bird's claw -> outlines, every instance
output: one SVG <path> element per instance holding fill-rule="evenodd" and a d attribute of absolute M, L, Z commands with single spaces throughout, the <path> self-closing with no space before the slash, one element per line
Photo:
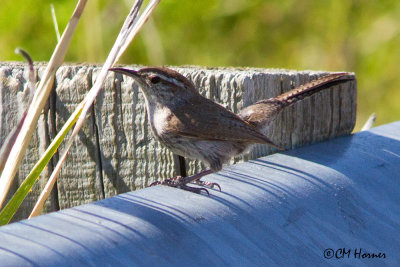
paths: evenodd
<path fill-rule="evenodd" d="M 207 189 L 202 187 L 200 188 L 188 186 L 187 184 L 183 183 L 183 177 L 179 176 L 171 178 L 161 181 L 157 181 L 150 184 L 149 186 L 162 185 L 170 186 L 171 187 L 180 188 L 187 191 L 193 192 L 199 194 L 203 191 L 209 195 L 210 195 L 208 190 Z M 211 189 L 215 186 L 219 187 L 219 191 L 221 191 L 221 187 L 216 183 L 209 182 L 205 182 L 198 180 L 193 183 L 200 185 L 201 186 L 206 186 L 211 188 Z"/>
<path fill-rule="evenodd" d="M 205 181 L 197 180 L 195 181 L 194 182 L 194 183 L 201 186 L 205 186 L 210 188 L 213 189 L 215 185 L 218 189 L 221 193 L 221 186 L 217 183 Z"/>

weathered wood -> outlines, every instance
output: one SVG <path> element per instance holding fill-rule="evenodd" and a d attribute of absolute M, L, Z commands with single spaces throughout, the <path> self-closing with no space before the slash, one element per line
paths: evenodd
<path fill-rule="evenodd" d="M 23 64 L 15 63 L 9 64 L 0 64 L 0 96 L 1 100 L 0 105 L 0 144 L 2 144 L 8 133 L 13 130 L 25 111 L 29 102 L 29 98 L 26 93 L 28 74 L 28 68 L 25 68 Z M 27 152 L 7 197 L 7 201 L 11 197 L 39 159 L 40 153 L 44 151 L 45 147 L 46 131 L 47 124 L 43 115 L 40 115 L 38 122 L 38 126 L 33 136 Z M 48 175 L 44 172 L 41 176 L 40 182 L 36 183 L 31 192 L 26 198 L 22 204 L 23 208 L 19 209 L 14 219 L 26 218 L 30 213 L 39 195 L 47 180 Z M 50 209 L 52 203 L 48 201 L 45 207 L 45 211 Z M 40 75 L 40 70 L 35 71 L 41 76 Z"/>
<path fill-rule="evenodd" d="M 57 198 L 61 208 L 71 207 L 146 186 L 157 179 L 172 177 L 180 174 L 181 168 L 179 161 L 174 155 L 152 138 L 145 111 L 143 96 L 131 78 L 124 77 L 118 74 L 110 73 L 105 84 L 105 88 L 97 98 L 85 124 L 71 149 L 60 175 L 57 194 L 48 204 L 50 210 L 54 209 Z M 348 82 L 335 88 L 323 91 L 288 108 L 280 114 L 267 134 L 272 140 L 286 148 L 292 148 L 334 137 L 350 133 L 354 127 L 356 110 L 356 82 Z M 325 72 L 227 68 L 176 67 L 176 69 L 193 81 L 202 94 L 236 112 L 258 100 L 276 96 L 306 82 L 326 74 Z M 43 119 L 33 140 L 18 177 L 18 182 L 23 180 L 40 155 L 38 150 L 43 151 L 46 143 L 53 136 L 52 129 L 59 130 L 78 103 L 82 100 L 93 83 L 100 69 L 98 66 L 77 65 L 61 67 L 57 72 L 55 84 L 56 92 L 55 103 Z M 27 81 L 21 73 L 26 72 L 24 63 L 0 63 L 1 89 L 0 143 L 4 141 L 5 133 L 11 130 L 18 113 L 22 111 L 19 97 Z M 256 158 L 275 151 L 269 147 L 264 145 L 255 145 L 246 155 L 235 158 L 232 163 Z M 28 214 L 46 178 L 33 190 L 22 210 L 24 215 Z M 197 172 L 204 167 L 198 161 L 184 160 L 188 175 Z M 38 74 L 45 68 L 42 64 Z"/>
<path fill-rule="evenodd" d="M 185 191 L 163 186 L 158 186 L 123 194 L 104 200 L 0 227 L 0 253 L 1 265 L 10 266 L 252 266 L 398 266 L 400 261 L 400 206 L 400 121 L 352 135 L 269 156 L 227 167 L 219 173 L 204 177 L 209 181 L 218 182 L 224 191 L 210 190 L 211 196 L 195 194 Z"/>
<path fill-rule="evenodd" d="M 93 112 L 88 115 L 86 123 L 82 128 L 69 152 L 68 159 L 64 164 L 58 180 L 58 187 L 60 208 L 65 208 L 79 205 L 83 203 L 87 203 L 104 198 L 101 186 L 101 179 L 98 155 L 98 149 L 95 128 L 94 114 Z M 92 84 L 91 80 L 92 68 L 85 66 L 75 66 L 72 68 L 68 66 L 63 66 L 56 72 L 56 127 L 58 132 L 80 102 L 84 99 Z M 59 150 L 63 152 L 63 144 Z"/>

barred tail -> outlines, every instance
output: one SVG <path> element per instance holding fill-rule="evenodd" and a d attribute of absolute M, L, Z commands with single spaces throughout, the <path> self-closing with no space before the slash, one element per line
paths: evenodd
<path fill-rule="evenodd" d="M 258 129 L 260 128 L 267 127 L 276 117 L 282 109 L 296 102 L 314 94 L 320 91 L 345 82 L 350 81 L 355 79 L 353 74 L 348 73 L 335 73 L 337 74 L 332 74 L 322 77 L 300 86 L 281 95 L 276 97 L 259 101 L 256 103 L 241 110 L 238 115 L 245 121 Z"/>
<path fill-rule="evenodd" d="M 276 103 L 280 104 L 282 108 L 290 105 L 296 102 L 314 94 L 320 91 L 336 85 L 344 83 L 348 81 L 354 80 L 354 76 L 349 73 L 334 73 L 336 74 L 331 74 L 321 77 L 310 82 L 295 88 L 277 97 L 272 99 L 268 99 L 257 102 L 260 103 L 271 103 L 271 100 Z"/>

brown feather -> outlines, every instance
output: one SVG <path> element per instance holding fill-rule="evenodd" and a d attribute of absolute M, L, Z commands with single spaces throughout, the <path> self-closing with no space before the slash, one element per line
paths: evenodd
<path fill-rule="evenodd" d="M 253 143 L 264 143 L 279 147 L 266 137 L 266 136 L 259 132 L 252 126 L 247 123 L 235 114 L 229 111 L 220 105 L 215 103 L 208 99 L 199 95 L 190 100 L 190 105 L 182 105 L 178 106 L 173 110 L 171 110 L 173 114 L 169 123 L 168 124 L 168 130 L 177 135 L 204 140 L 227 141 L 239 141 Z M 197 115 L 201 112 L 202 116 Z"/>

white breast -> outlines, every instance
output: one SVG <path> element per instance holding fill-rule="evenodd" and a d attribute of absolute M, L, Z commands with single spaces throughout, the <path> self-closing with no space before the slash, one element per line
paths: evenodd
<path fill-rule="evenodd" d="M 152 128 L 152 130 L 156 136 L 161 136 L 165 130 L 167 126 L 167 119 L 170 114 L 170 110 L 166 107 L 156 106 L 157 104 L 155 105 L 149 105 L 148 113 L 148 117 Z"/>
<path fill-rule="evenodd" d="M 158 135 L 162 135 L 162 134 L 167 126 L 167 117 L 169 116 L 170 112 L 168 109 L 164 108 L 162 109 L 157 109 L 157 110 L 154 114 L 154 118 L 153 122 L 154 124 L 154 128 Z"/>

